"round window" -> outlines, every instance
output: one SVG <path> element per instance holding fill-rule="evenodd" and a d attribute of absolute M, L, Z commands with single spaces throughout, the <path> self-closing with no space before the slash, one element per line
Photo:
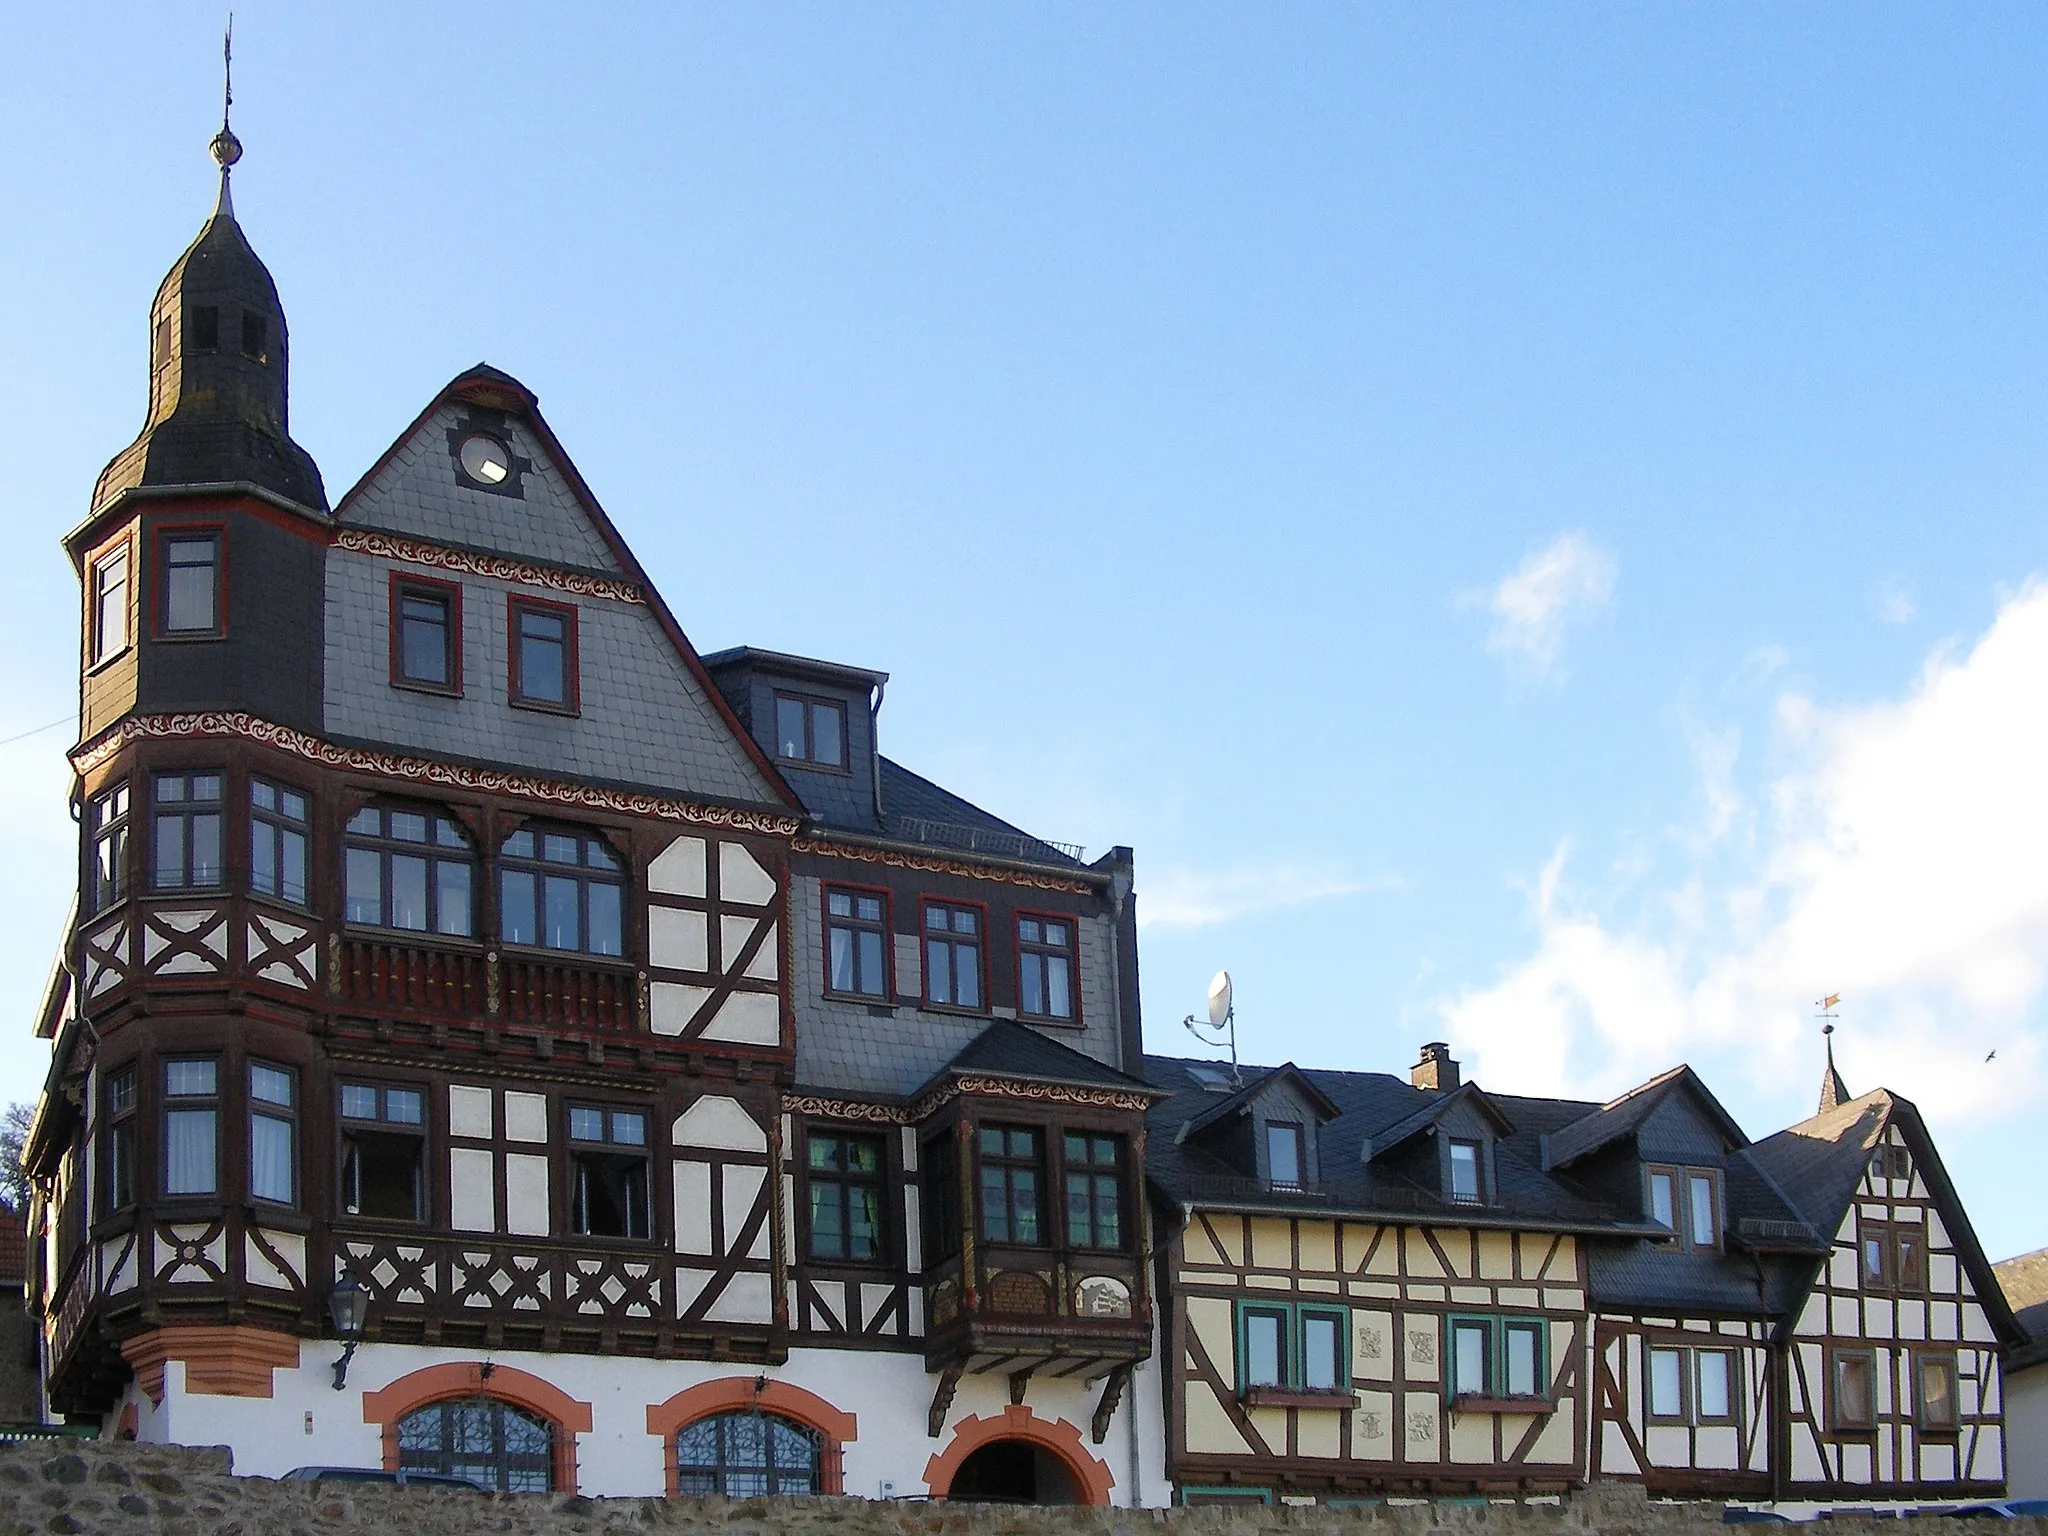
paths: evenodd
<path fill-rule="evenodd" d="M 511 457 L 506 445 L 494 437 L 482 434 L 473 434 L 463 438 L 459 446 L 459 460 L 463 470 L 472 480 L 484 485 L 495 486 L 505 481 L 511 472 Z"/>

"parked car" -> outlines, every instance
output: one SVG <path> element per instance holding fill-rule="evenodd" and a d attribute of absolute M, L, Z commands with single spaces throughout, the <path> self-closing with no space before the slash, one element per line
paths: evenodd
<path fill-rule="evenodd" d="M 1982 1519 L 2014 1519 L 2023 1517 L 2048 1515 L 2048 1499 L 2023 1499 L 1984 1502 L 1950 1507 L 1939 1512 L 1951 1518 Z"/>
<path fill-rule="evenodd" d="M 303 1466 L 283 1474 L 280 1480 L 355 1483 L 370 1483 L 483 1492 L 488 1491 L 480 1484 L 468 1478 L 430 1472 L 351 1467 Z"/>

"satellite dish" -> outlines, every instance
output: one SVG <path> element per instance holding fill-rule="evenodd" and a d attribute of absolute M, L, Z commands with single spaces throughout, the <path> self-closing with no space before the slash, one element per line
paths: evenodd
<path fill-rule="evenodd" d="M 1208 991 L 1208 1013 L 1211 1026 L 1220 1028 L 1226 1021 L 1231 1013 L 1233 1002 L 1233 984 L 1228 971 L 1219 971 L 1211 981 Z"/>

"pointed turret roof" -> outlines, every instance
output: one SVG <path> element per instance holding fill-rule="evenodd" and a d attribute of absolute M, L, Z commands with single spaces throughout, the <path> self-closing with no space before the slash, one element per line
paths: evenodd
<path fill-rule="evenodd" d="M 1853 1097 L 1844 1080 L 1836 1068 L 1832 1054 L 1832 1025 L 1826 1029 L 1826 1063 L 1820 1093 L 1818 1114 L 1824 1115 L 1851 1101 Z"/>
<path fill-rule="evenodd" d="M 230 193 L 230 172 L 242 149 L 225 125 L 211 146 L 221 177 L 216 208 L 161 282 L 150 312 L 150 406 L 142 434 L 107 465 L 95 489 L 92 512 L 97 513 L 128 491 L 233 486 L 255 489 L 304 509 L 325 513 L 326 497 L 318 466 L 288 434 L 288 329 L 274 280 L 237 223 Z"/>

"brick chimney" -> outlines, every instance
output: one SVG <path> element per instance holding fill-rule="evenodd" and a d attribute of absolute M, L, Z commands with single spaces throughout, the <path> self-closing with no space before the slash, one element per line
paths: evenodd
<path fill-rule="evenodd" d="M 1448 1044 L 1444 1042 L 1430 1042 L 1421 1047 L 1421 1060 L 1411 1068 L 1411 1084 L 1418 1088 L 1431 1091 L 1451 1091 L 1461 1084 L 1459 1064 L 1450 1055 Z"/>

